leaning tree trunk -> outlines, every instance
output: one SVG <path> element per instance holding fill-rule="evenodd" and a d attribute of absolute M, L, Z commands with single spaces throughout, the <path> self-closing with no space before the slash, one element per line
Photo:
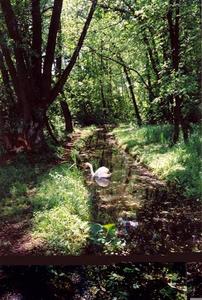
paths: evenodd
<path fill-rule="evenodd" d="M 60 100 L 61 111 L 63 115 L 65 123 L 65 130 L 68 134 L 69 133 L 73 132 L 73 125 L 71 113 L 67 102 L 63 100 L 61 102 Z M 56 59 L 56 67 L 55 65 L 56 71 L 56 77 L 59 78 L 60 78 L 62 71 L 62 44 L 61 33 L 62 35 L 61 28 L 61 23 L 59 26 L 58 46 L 58 55 Z M 66 93 L 62 92 L 62 97 L 65 98 L 65 94 Z"/>
<path fill-rule="evenodd" d="M 53 125 L 51 123 L 48 118 L 47 116 L 46 119 L 46 127 L 49 134 L 56 145 L 60 145 L 60 143 L 57 139 L 53 133 L 53 130 L 51 129 L 54 129 Z"/>
<path fill-rule="evenodd" d="M 136 101 L 135 95 L 133 89 L 132 81 L 129 75 L 129 73 L 126 66 L 123 66 L 124 72 L 126 76 L 126 78 L 128 82 L 130 92 L 134 108 L 137 121 L 137 123 L 139 127 L 142 125 L 142 121 L 139 111 Z"/>

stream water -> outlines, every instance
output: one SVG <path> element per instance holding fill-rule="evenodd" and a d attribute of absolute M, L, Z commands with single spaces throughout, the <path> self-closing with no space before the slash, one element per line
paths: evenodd
<path fill-rule="evenodd" d="M 200 251 L 200 234 L 201 224 L 200 211 L 195 200 L 185 199 L 177 192 L 170 191 L 164 182 L 159 180 L 141 164 L 136 161 L 117 146 L 114 136 L 104 128 L 100 128 L 94 135 L 87 140 L 86 145 L 80 152 L 81 165 L 87 161 L 93 164 L 94 170 L 102 166 L 108 167 L 112 174 L 108 186 L 104 187 L 100 186 L 91 177 L 89 169 L 85 170 L 86 176 L 86 183 L 91 195 L 93 204 L 92 221 L 97 223 L 104 224 L 112 223 L 121 224 L 127 228 L 127 232 L 122 232 L 128 246 L 129 252 L 134 252 L 138 254 L 150 254 L 176 252 L 196 252 Z"/>
<path fill-rule="evenodd" d="M 104 132 L 104 130 L 99 130 L 95 136 L 91 137 L 88 141 L 85 149 L 85 153 L 81 154 L 82 160 L 88 159 L 92 164 L 95 170 L 102 166 L 109 168 L 112 175 L 108 182 L 108 186 L 104 187 L 100 186 L 98 182 L 92 180 L 89 170 L 86 170 L 87 179 L 87 183 L 94 201 L 94 221 L 100 222 L 102 224 L 118 222 L 117 221 L 119 217 L 135 219 L 135 213 L 136 209 L 140 204 L 140 200 L 136 197 L 134 197 L 134 187 L 131 176 L 132 170 L 132 161 L 129 161 L 129 158 L 123 155 L 114 145 L 114 138 L 108 133 Z"/>

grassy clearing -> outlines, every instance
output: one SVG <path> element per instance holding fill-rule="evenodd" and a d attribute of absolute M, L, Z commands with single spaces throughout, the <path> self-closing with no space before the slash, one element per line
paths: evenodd
<path fill-rule="evenodd" d="M 55 164 L 44 157 L 35 157 L 33 161 L 29 161 L 25 155 L 20 154 L 14 162 L 0 167 L 0 219 L 8 221 L 13 218 L 23 219 L 25 214 L 29 211 L 33 212 L 33 217 L 30 221 L 32 224 L 32 237 L 42 239 L 51 253 L 70 254 L 79 254 L 86 243 L 89 233 L 89 223 L 91 216 L 91 202 L 86 188 L 85 188 L 82 174 L 72 162 L 67 163 Z M 77 145 L 84 143 L 85 139 L 93 132 L 92 128 L 81 130 L 80 141 Z"/>
<path fill-rule="evenodd" d="M 200 175 L 201 167 L 200 163 L 201 149 L 200 131 L 199 128 L 195 127 L 187 145 L 184 144 L 182 140 L 176 145 L 172 147 L 169 146 L 173 129 L 169 125 L 149 126 L 144 126 L 140 129 L 132 126 L 125 125 L 121 125 L 113 131 L 120 145 L 129 151 L 130 154 L 137 158 L 143 163 L 147 165 L 156 175 L 170 183 L 174 184 L 183 190 L 184 195 L 199 198 L 201 195 L 201 186 Z"/>

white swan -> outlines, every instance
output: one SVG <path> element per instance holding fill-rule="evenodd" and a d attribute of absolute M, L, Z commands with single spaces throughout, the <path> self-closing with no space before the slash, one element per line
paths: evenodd
<path fill-rule="evenodd" d="M 112 177 L 110 176 L 113 174 L 109 173 L 109 169 L 103 166 L 99 168 L 98 168 L 94 173 L 93 168 L 92 164 L 91 164 L 87 162 L 86 164 L 85 162 L 85 167 L 89 167 L 90 169 L 91 174 L 92 178 L 97 179 L 107 178 Z"/>
<path fill-rule="evenodd" d="M 110 182 L 109 178 L 98 178 L 96 177 L 94 178 L 96 183 L 100 186 L 102 187 L 106 187 L 109 186 Z"/>

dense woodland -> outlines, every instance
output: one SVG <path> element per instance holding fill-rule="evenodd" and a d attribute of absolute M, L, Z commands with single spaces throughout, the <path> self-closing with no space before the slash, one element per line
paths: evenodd
<path fill-rule="evenodd" d="M 173 128 L 172 143 L 175 144 L 179 139 L 179 132 L 182 131 L 185 142 L 187 141 L 193 124 L 199 123 L 200 115 L 198 107 L 200 91 L 200 11 L 198 1 L 177 0 L 133 1 L 127 0 L 107 1 L 84 1 L 80 0 L 64 1 L 42 1 L 33 0 L 13 1 L 1 0 L 0 20 L 1 24 L 0 41 L 1 100 L 0 104 L 1 122 L 1 131 L 23 131 L 32 146 L 42 141 L 45 127 L 52 131 L 51 122 L 55 124 L 57 118 L 64 119 L 66 132 L 72 131 L 75 122 L 83 125 L 109 123 L 116 123 L 127 121 L 135 122 L 139 126 L 146 124 L 171 124 Z"/>

